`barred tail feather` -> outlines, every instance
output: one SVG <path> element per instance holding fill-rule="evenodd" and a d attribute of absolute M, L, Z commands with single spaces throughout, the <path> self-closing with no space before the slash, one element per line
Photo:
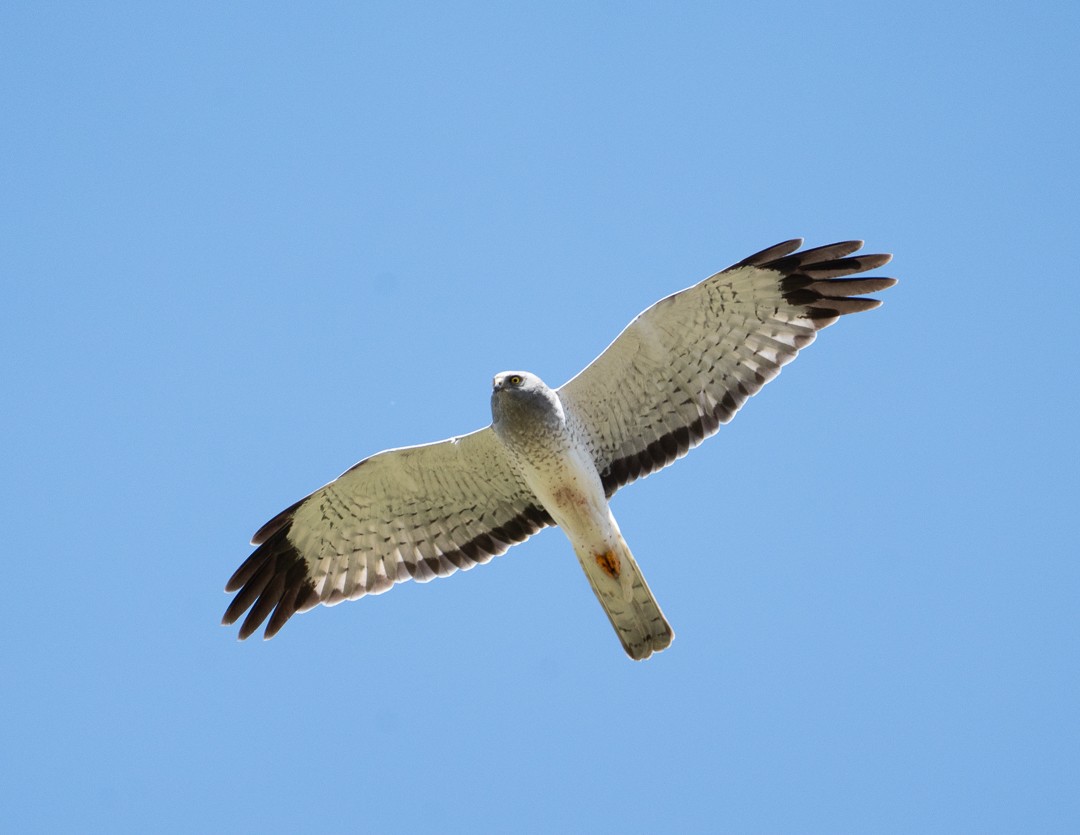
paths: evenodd
<path fill-rule="evenodd" d="M 675 634 L 663 614 L 625 541 L 620 534 L 615 549 L 598 553 L 576 551 L 596 596 L 608 617 L 627 654 L 634 660 L 643 660 L 668 647 Z"/>

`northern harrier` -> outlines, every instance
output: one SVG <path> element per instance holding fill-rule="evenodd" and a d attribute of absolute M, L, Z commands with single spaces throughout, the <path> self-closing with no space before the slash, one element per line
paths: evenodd
<path fill-rule="evenodd" d="M 845 278 L 887 264 L 890 255 L 851 255 L 863 246 L 858 240 L 800 251 L 801 239 L 772 246 L 689 288 L 661 300 L 639 315 L 595 361 L 557 390 L 523 370 L 495 375 L 491 400 L 493 423 L 487 428 L 441 442 L 386 451 L 361 461 L 335 480 L 273 517 L 251 539 L 257 548 L 227 582 L 226 591 L 237 592 L 222 621 L 230 625 L 250 608 L 239 635 L 246 639 L 269 616 L 265 637 L 270 639 L 295 612 L 385 591 L 409 578 L 424 582 L 484 563 L 548 525 L 559 525 L 567 535 L 596 595 L 630 658 L 643 659 L 669 646 L 673 635 L 609 509 L 608 500 L 619 488 L 673 462 L 713 433 L 805 346 L 842 315 L 876 308 L 881 302 L 860 296 L 892 287 L 894 278 Z"/>

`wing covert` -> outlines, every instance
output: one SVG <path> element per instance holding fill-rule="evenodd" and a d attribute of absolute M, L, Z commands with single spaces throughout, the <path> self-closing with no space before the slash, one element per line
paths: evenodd
<path fill-rule="evenodd" d="M 895 278 L 845 278 L 886 264 L 891 255 L 851 255 L 862 247 L 862 241 L 843 242 L 798 252 L 803 240 L 794 239 L 763 250 L 685 290 L 662 299 L 635 318 L 599 357 L 557 391 L 569 414 L 574 415 L 590 447 L 608 496 L 624 485 L 673 462 L 729 421 L 743 404 L 815 338 L 817 331 L 834 323 L 842 315 L 876 308 L 881 302 L 860 296 L 892 287 Z"/>

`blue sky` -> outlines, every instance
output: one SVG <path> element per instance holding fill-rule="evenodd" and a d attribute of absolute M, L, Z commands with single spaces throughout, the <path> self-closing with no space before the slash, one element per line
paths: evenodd
<path fill-rule="evenodd" d="M 1080 826 L 1080 652 L 1075 314 L 1080 63 L 1076 4 L 723 4 L 5 4 L 0 13 L 0 350 L 7 566 L 0 676 L 0 803 L 11 831 L 626 831 L 839 832 L 1076 831 Z M 641 665 L 626 660 L 560 532 L 548 531 L 482 569 L 295 618 L 273 642 L 241 642 L 218 622 L 229 598 L 221 590 L 262 522 L 370 452 L 469 431 L 487 423 L 491 374 L 524 367 L 558 385 L 595 356 L 641 308 L 761 248 L 794 235 L 816 245 L 853 237 L 896 255 L 886 306 L 833 327 L 716 436 L 677 465 L 618 494 L 613 509 L 678 637 L 670 650 Z"/>

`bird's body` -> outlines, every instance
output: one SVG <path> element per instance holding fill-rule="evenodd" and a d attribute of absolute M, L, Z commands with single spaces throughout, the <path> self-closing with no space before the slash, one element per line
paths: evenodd
<path fill-rule="evenodd" d="M 272 637 L 295 612 L 382 592 L 407 579 L 425 581 L 482 563 L 550 524 L 562 527 L 628 655 L 639 660 L 670 645 L 673 635 L 610 511 L 607 500 L 619 487 L 673 462 L 731 418 L 744 402 L 840 315 L 876 308 L 880 302 L 858 296 L 892 287 L 891 278 L 841 278 L 888 262 L 887 255 L 848 257 L 862 242 L 846 242 L 798 252 L 799 239 L 764 250 L 688 289 L 661 300 L 637 317 L 593 363 L 557 390 L 528 372 L 505 372 L 494 377 L 491 427 L 443 442 L 387 451 L 362 461 L 334 481 L 274 517 L 252 537 L 257 549 L 232 576 L 226 590 L 238 592 L 222 621 L 232 623 L 250 608 L 239 635 L 245 639 L 269 616 L 265 637 Z"/>
<path fill-rule="evenodd" d="M 568 419 L 558 394 L 532 373 L 506 372 L 495 377 L 492 396 L 493 430 L 505 448 L 515 470 L 570 541 L 598 599 L 629 656 L 639 660 L 667 647 L 674 634 L 652 595 L 612 515 L 598 471 L 586 444 L 586 435 L 574 421 Z"/>

